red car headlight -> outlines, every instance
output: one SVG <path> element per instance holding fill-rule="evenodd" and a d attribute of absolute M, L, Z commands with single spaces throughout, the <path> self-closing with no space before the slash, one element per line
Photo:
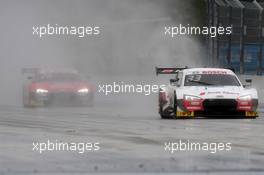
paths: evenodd
<path fill-rule="evenodd" d="M 190 95 L 184 95 L 183 104 L 185 108 L 189 111 L 196 111 L 203 110 L 203 99 L 199 97 Z"/>
<path fill-rule="evenodd" d="M 35 92 L 39 94 L 44 94 L 48 93 L 48 90 L 39 88 L 38 89 L 37 88 Z"/>
<path fill-rule="evenodd" d="M 89 89 L 87 88 L 81 88 L 83 89 L 79 89 L 78 92 L 79 93 L 85 94 L 89 92 Z"/>
<path fill-rule="evenodd" d="M 250 111 L 252 110 L 252 106 L 253 104 L 251 95 L 246 95 L 238 97 L 237 102 L 237 110 L 244 111 Z"/>

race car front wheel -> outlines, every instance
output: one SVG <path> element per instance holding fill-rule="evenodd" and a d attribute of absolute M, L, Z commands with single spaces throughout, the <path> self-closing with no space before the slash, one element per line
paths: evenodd
<path fill-rule="evenodd" d="M 173 118 L 169 113 L 165 113 L 162 109 L 162 105 L 160 103 L 159 108 L 160 113 L 159 111 L 161 118 L 162 119 L 172 119 Z"/>
<path fill-rule="evenodd" d="M 174 107 L 170 107 L 164 110 L 163 107 L 162 103 L 160 101 L 159 106 L 159 112 L 162 119 L 171 119 L 175 118 L 175 116 L 177 112 L 177 103 L 176 92 L 174 91 L 173 106 Z"/>

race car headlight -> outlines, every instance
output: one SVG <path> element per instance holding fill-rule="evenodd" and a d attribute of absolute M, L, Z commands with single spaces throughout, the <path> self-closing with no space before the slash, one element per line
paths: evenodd
<path fill-rule="evenodd" d="M 78 93 L 85 94 L 89 92 L 89 89 L 87 88 L 81 88 L 83 89 L 79 89 L 78 92 Z"/>
<path fill-rule="evenodd" d="M 48 90 L 44 89 L 36 89 L 36 93 L 40 94 L 44 94 L 48 93 Z"/>
<path fill-rule="evenodd" d="M 183 104 L 186 109 L 190 111 L 194 111 L 203 110 L 203 99 L 199 97 L 190 95 L 184 95 L 184 97 Z"/>
<path fill-rule="evenodd" d="M 190 101 L 198 101 L 202 99 L 202 98 L 195 96 L 189 95 L 185 95 L 184 98 L 185 100 Z"/>
<path fill-rule="evenodd" d="M 238 105 L 237 106 L 238 110 L 247 111 L 251 111 L 252 109 L 252 104 L 253 106 L 252 99 L 251 95 L 244 95 L 239 97 L 238 97 L 237 101 Z"/>
<path fill-rule="evenodd" d="M 244 101 L 250 101 L 252 99 L 251 95 L 246 95 L 238 97 L 239 100 Z"/>

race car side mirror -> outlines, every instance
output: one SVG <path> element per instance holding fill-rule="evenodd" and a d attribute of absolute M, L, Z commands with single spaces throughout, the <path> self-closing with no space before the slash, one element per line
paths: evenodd
<path fill-rule="evenodd" d="M 244 87 L 247 88 L 245 87 L 250 87 L 252 84 L 252 79 L 245 79 L 245 82 L 248 84 L 242 86 Z"/>
<path fill-rule="evenodd" d="M 246 79 L 245 81 L 248 83 L 252 83 L 252 79 Z"/>
<path fill-rule="evenodd" d="M 172 84 L 175 83 L 176 83 L 180 80 L 177 78 L 175 79 L 170 79 L 170 83 Z"/>

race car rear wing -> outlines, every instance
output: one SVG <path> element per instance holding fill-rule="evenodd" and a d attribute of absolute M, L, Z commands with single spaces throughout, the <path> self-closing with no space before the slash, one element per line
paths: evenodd
<path fill-rule="evenodd" d="M 227 67 L 224 69 L 227 69 L 233 71 L 235 73 L 236 72 L 234 68 L 232 67 Z"/>
<path fill-rule="evenodd" d="M 35 74 L 39 72 L 39 68 L 22 68 L 21 73 L 24 74 Z"/>
<path fill-rule="evenodd" d="M 27 77 L 28 80 L 34 79 L 32 78 L 35 77 L 38 73 L 40 69 L 38 68 L 22 68 L 21 71 L 22 75 L 26 77 Z"/>
<path fill-rule="evenodd" d="M 156 75 L 163 74 L 176 74 L 181 70 L 188 69 L 187 65 L 186 67 L 178 68 L 167 68 L 169 67 L 163 68 L 158 67 L 154 68 L 156 69 Z"/>

